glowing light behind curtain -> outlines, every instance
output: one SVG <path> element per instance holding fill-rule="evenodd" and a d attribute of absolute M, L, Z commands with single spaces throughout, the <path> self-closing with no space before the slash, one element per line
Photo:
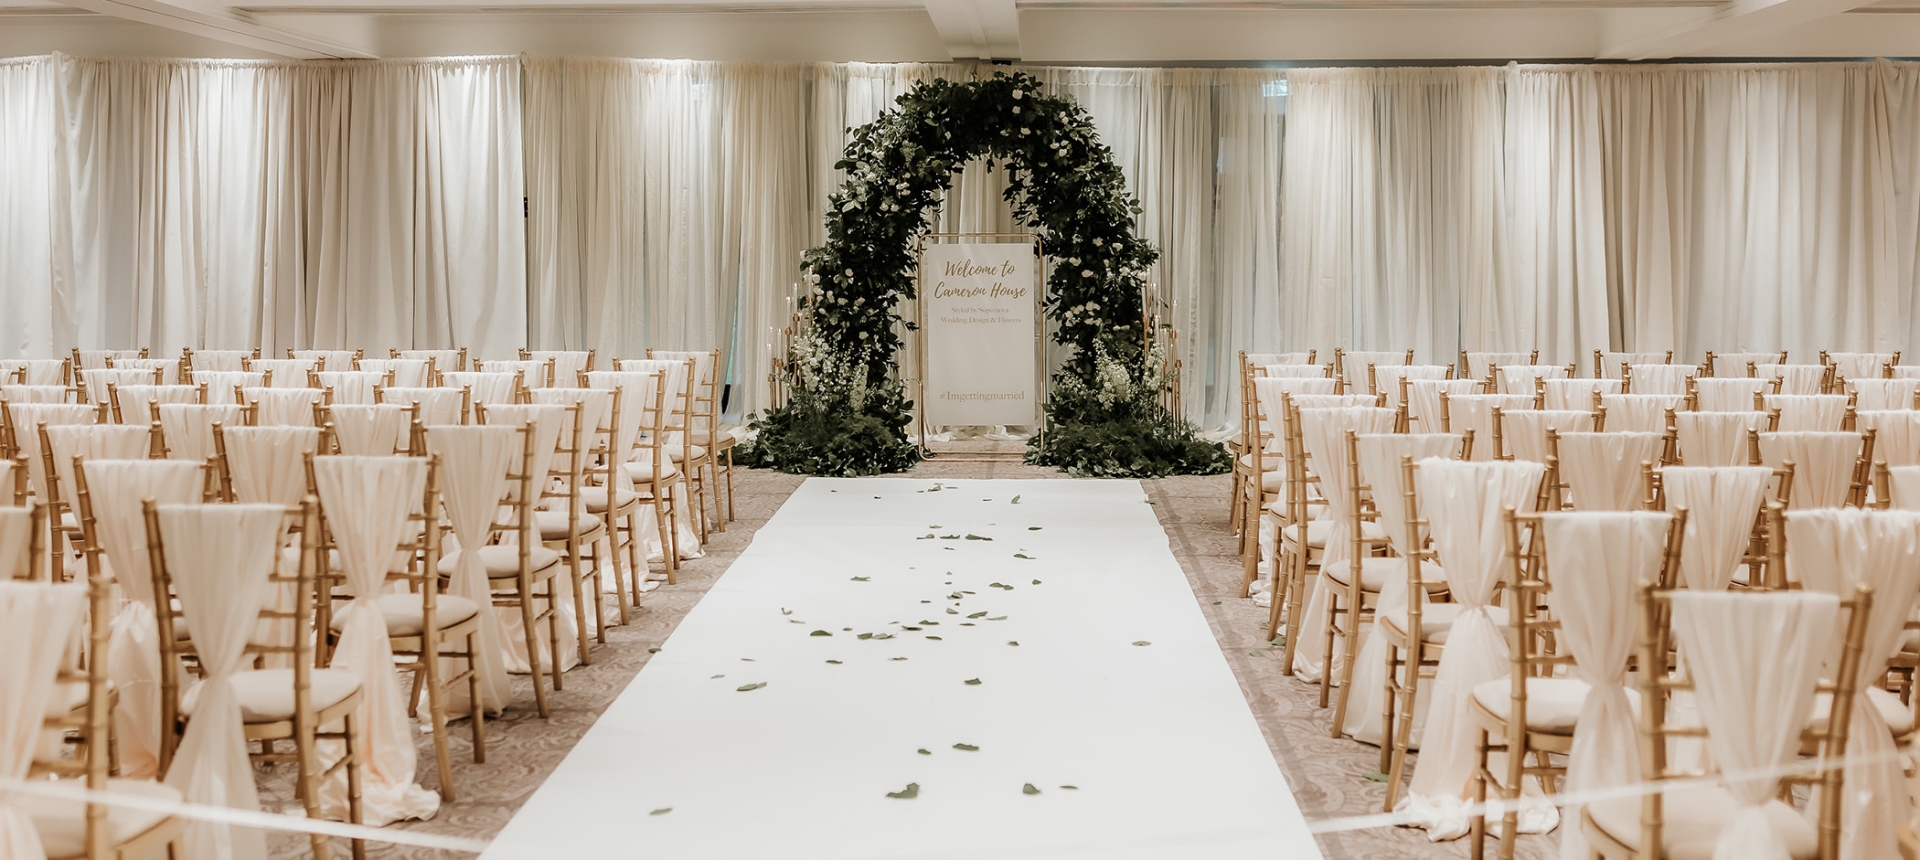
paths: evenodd
<path fill-rule="evenodd" d="M 0 194 L 5 220 L 6 332 L 0 332 L 0 354 L 57 355 L 74 346 L 147 345 L 163 356 L 181 348 L 351 346 L 473 346 L 480 355 L 507 354 L 525 341 L 518 60 L 512 58 L 322 64 L 203 60 L 97 60 L 57 56 L 0 62 L 0 124 L 10 162 Z"/>

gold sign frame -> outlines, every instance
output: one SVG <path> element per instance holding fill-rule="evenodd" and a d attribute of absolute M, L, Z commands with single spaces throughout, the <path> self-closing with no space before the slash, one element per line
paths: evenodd
<path fill-rule="evenodd" d="M 914 410 L 921 455 L 925 459 L 935 456 L 929 449 L 925 388 L 926 353 L 925 344 L 926 328 L 924 300 L 925 288 L 924 252 L 928 244 L 944 244 L 936 240 L 954 240 L 951 244 L 962 244 L 969 239 L 1018 239 L 1032 244 L 1037 262 L 1035 268 L 1034 311 L 1036 323 L 1036 380 L 1035 431 L 1042 438 L 1047 430 L 1045 407 L 1050 395 L 1050 378 L 1047 351 L 1052 339 L 1051 324 L 1045 313 L 1045 291 L 1048 269 L 1043 240 L 1039 233 L 1030 232 L 967 232 L 927 233 L 916 239 L 914 249 L 916 265 L 916 290 L 914 302 L 914 379 L 915 393 Z M 946 458 L 949 462 L 985 461 L 992 462 L 1005 461 L 1005 457 L 978 456 Z"/>

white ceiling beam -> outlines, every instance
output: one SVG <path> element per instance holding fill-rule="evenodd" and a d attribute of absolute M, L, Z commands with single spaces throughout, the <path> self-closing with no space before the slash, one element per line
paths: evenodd
<path fill-rule="evenodd" d="M 940 36 L 954 59 L 1019 59 L 1019 19 L 1014 0 L 924 0 L 924 5 Z"/>
<path fill-rule="evenodd" d="M 1688 56 L 1734 41 L 1809 23 L 1871 4 L 1875 0 L 1730 0 L 1711 14 L 1698 19 L 1614 44 L 1597 55 L 1600 60 L 1646 60 Z"/>
<path fill-rule="evenodd" d="M 283 57 L 298 59 L 320 59 L 371 58 L 377 56 L 369 47 L 262 25 L 247 15 L 195 5 L 188 0 L 59 0 L 62 4 L 75 8 L 190 34 Z"/>

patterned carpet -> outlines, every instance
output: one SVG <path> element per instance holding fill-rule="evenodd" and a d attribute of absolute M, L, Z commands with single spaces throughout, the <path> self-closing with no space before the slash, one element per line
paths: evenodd
<path fill-rule="evenodd" d="M 563 692 L 551 696 L 553 719 L 544 722 L 533 712 L 526 678 L 516 676 L 516 706 L 488 725 L 488 763 L 473 764 L 464 723 L 455 723 L 452 739 L 458 801 L 445 804 L 434 820 L 397 824 L 395 828 L 481 839 L 493 837 L 548 775 L 679 623 L 800 483 L 801 477 L 742 469 L 736 476 L 738 519 L 712 538 L 705 557 L 682 566 L 677 584 L 651 592 L 631 626 L 611 628 L 609 644 L 594 651 L 594 663 L 565 674 Z M 1227 476 L 1174 478 L 1144 482 L 1178 558 L 1266 737 L 1310 822 L 1378 813 L 1386 786 L 1364 776 L 1377 768 L 1377 749 L 1328 735 L 1330 711 L 1317 708 L 1317 688 L 1281 674 L 1279 651 L 1264 642 L 1266 610 L 1238 597 L 1240 562 L 1226 522 Z M 1329 860 L 1467 857 L 1467 840 L 1433 844 L 1419 830 L 1389 827 L 1323 834 L 1319 843 Z M 1063 478 L 1059 472 L 1007 462 L 935 462 L 919 465 L 907 478 Z M 291 796 L 289 771 L 262 772 L 262 800 L 269 807 L 299 808 Z M 451 858 L 465 854 L 370 843 L 370 858 Z M 308 856 L 306 836 L 282 832 L 270 836 L 274 859 Z M 1543 860 L 1555 854 L 1556 836 L 1521 838 L 1518 855 L 1526 860 Z M 430 737 L 421 736 L 421 784 L 437 788 Z"/>

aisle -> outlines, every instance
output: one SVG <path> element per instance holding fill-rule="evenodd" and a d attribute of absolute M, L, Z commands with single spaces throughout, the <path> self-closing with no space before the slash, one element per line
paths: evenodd
<path fill-rule="evenodd" d="M 1133 482 L 862 480 L 815 480 L 798 490 L 494 842 L 485 858 L 638 856 L 657 857 L 1196 857 L 1241 851 L 1316 858 L 1317 850 L 1139 486 Z M 914 798 L 889 798 L 911 784 L 919 786 Z"/>

